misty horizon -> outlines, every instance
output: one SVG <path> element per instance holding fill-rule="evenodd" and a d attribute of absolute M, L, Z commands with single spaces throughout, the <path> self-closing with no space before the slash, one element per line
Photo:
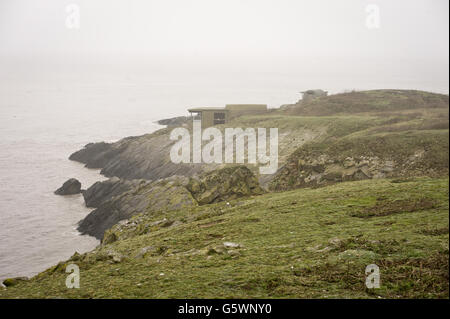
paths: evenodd
<path fill-rule="evenodd" d="M 424 90 L 448 94 L 448 1 L 346 1 L 337 3 L 333 1 L 320 1 L 312 3 L 289 1 L 231 1 L 224 3 L 213 1 L 141 1 L 130 3 L 103 1 L 49 1 L 44 4 L 25 0 L 14 1 L 3 1 L 0 6 L 0 78 L 2 85 L 38 83 L 42 84 L 75 85 L 79 83 L 119 83 L 125 85 L 144 85 L 153 77 L 160 77 L 162 81 L 206 82 L 215 81 L 226 88 L 239 82 L 267 84 L 277 80 L 293 85 L 297 81 L 299 86 L 293 93 L 310 88 L 323 88 L 335 94 L 343 91 L 387 88 Z M 379 28 L 367 28 L 366 21 L 368 17 L 367 5 L 376 4 L 379 9 Z M 68 28 L 66 24 L 70 12 L 65 11 L 70 4 L 77 4 L 79 11 L 79 27 L 74 29 Z"/>

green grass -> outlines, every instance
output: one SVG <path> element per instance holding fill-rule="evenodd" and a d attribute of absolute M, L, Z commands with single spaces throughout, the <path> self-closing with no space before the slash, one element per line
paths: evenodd
<path fill-rule="evenodd" d="M 233 201 L 168 212 L 161 212 L 137 215 L 133 219 L 137 225 L 116 226 L 111 230 L 117 240 L 99 247 L 92 252 L 74 257 L 36 276 L 30 280 L 0 291 L 0 298 L 380 298 L 449 298 L 448 247 L 449 243 L 448 178 L 411 178 L 392 180 L 384 179 L 342 183 L 317 189 L 301 189 L 279 193 L 272 193 Z M 373 262 L 380 267 L 381 285 L 380 289 L 366 289 L 365 284 L 365 267 Z M 65 267 L 70 262 L 80 266 L 81 289 L 67 289 Z M 225 248 L 223 242 L 239 243 L 239 248 Z M 115 262 L 111 256 L 121 256 Z M 165 218 L 166 222 L 155 224 Z"/>
<path fill-rule="evenodd" d="M 342 183 L 315 189 L 306 188 L 231 201 L 170 211 L 153 211 L 135 216 L 128 224 L 115 226 L 105 234 L 104 244 L 89 253 L 74 256 L 27 281 L 21 281 L 15 286 L 0 290 L 0 298 L 449 298 L 448 167 L 448 96 L 418 91 L 398 90 L 375 90 L 338 94 L 297 105 L 296 109 L 271 111 L 267 115 L 243 116 L 226 123 L 228 127 L 275 127 L 279 129 L 279 162 L 297 168 L 300 158 L 316 159 L 325 154 L 336 162 L 344 162 L 347 157 L 368 156 L 391 160 L 402 166 L 415 154 L 423 154 L 423 159 L 405 169 L 400 167 L 396 179 L 376 179 Z M 365 267 L 373 262 L 380 267 L 381 289 L 365 288 Z M 81 289 L 67 289 L 65 267 L 70 263 L 77 263 L 81 272 Z M 290 188 L 296 187 L 297 170 L 285 175 Z M 168 134 L 171 129 L 164 129 L 142 138 Z M 237 248 L 224 247 L 224 242 L 239 243 Z M 412 177 L 427 175 L 435 177 Z"/>
<path fill-rule="evenodd" d="M 396 161 L 395 173 L 423 176 L 448 172 L 448 134 L 449 130 L 448 113 L 448 96 L 426 92 L 406 90 L 373 90 L 338 94 L 320 98 L 305 104 L 300 103 L 294 109 L 274 110 L 265 115 L 239 117 L 222 126 L 236 127 L 253 127 L 278 128 L 279 136 L 279 167 L 310 155 L 316 158 L 322 155 L 328 156 L 341 163 L 345 158 L 359 156 L 378 157 L 384 160 Z M 417 162 L 414 167 L 401 168 L 397 164 L 406 162 L 417 153 L 424 152 L 424 158 Z M 299 172 L 290 172 L 291 186 L 296 187 L 296 178 Z M 281 184 L 283 189 L 289 188 L 289 181 L 275 181 L 270 184 Z M 262 185 L 267 186 L 268 180 L 262 179 Z M 250 167 L 256 174 L 257 170 Z"/>
<path fill-rule="evenodd" d="M 314 115 L 318 116 L 342 114 L 352 114 L 368 112 L 398 112 L 399 110 L 432 109 L 448 109 L 449 101 L 448 95 L 437 94 L 428 92 L 412 90 L 371 90 L 369 91 L 359 91 L 337 94 L 325 97 L 318 98 L 307 103 L 299 103 L 295 109 L 288 111 L 294 114 L 301 115 Z"/>

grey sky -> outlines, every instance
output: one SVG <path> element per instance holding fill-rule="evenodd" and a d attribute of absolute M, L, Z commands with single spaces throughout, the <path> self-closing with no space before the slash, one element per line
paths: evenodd
<path fill-rule="evenodd" d="M 21 57 L 32 56 L 34 61 L 41 60 L 45 62 L 70 58 L 85 62 L 109 59 L 160 61 L 182 65 L 187 61 L 192 65 L 206 65 L 210 64 L 233 65 L 238 62 L 241 67 L 268 68 L 269 64 L 282 70 L 310 70 L 322 66 L 329 68 L 330 72 L 356 72 L 363 67 L 375 72 L 379 69 L 394 69 L 394 73 L 410 72 L 444 80 L 448 77 L 448 0 L 375 0 L 371 1 L 353 0 L 318 0 L 310 1 L 288 0 L 156 0 L 75 0 L 71 1 L 51 0 L 42 1 L 28 0 L 0 0 L 0 55 L 4 57 Z M 76 30 L 65 28 L 66 6 L 71 3 L 79 4 L 80 10 L 80 28 Z M 365 9 L 368 4 L 377 4 L 380 10 L 380 29 L 370 29 L 366 27 L 367 13 Z"/>

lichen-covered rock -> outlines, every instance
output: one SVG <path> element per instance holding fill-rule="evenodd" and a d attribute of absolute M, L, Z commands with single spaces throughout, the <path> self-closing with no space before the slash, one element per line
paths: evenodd
<path fill-rule="evenodd" d="M 108 199 L 100 203 L 98 207 L 84 218 L 79 224 L 78 229 L 81 233 L 91 235 L 102 240 L 103 244 L 114 242 L 121 236 L 122 230 L 144 233 L 153 227 L 170 227 L 176 223 L 174 220 L 164 219 L 154 222 L 149 225 L 138 225 L 133 221 L 128 221 L 131 217 L 140 213 L 150 213 L 160 211 L 166 211 L 229 200 L 241 197 L 261 194 L 265 192 L 260 186 L 255 175 L 246 166 L 234 166 L 209 172 L 197 178 L 188 178 L 180 176 L 176 176 L 151 182 L 147 181 L 140 182 L 133 188 L 116 196 L 112 196 Z M 120 222 L 119 227 L 111 228 Z"/>
<path fill-rule="evenodd" d="M 300 148 L 290 156 L 286 163 L 275 174 L 269 185 L 269 190 L 277 191 L 303 187 L 317 187 L 345 181 L 352 181 L 376 178 L 386 178 L 410 176 L 437 176 L 448 175 L 448 133 L 435 131 L 431 132 L 418 132 L 407 134 L 393 133 L 381 135 L 358 136 L 341 140 L 334 143 L 310 144 Z"/>
<path fill-rule="evenodd" d="M 78 229 L 81 233 L 86 234 L 102 239 L 105 231 L 120 221 L 127 219 L 139 213 L 166 210 L 173 210 L 198 204 L 184 185 L 187 183 L 187 178 L 176 176 L 173 177 L 153 182 L 146 182 L 140 183 L 135 187 L 128 191 L 113 197 L 101 203 L 99 207 L 86 216 L 79 224 Z"/>
<path fill-rule="evenodd" d="M 59 195 L 70 195 L 77 194 L 81 193 L 81 184 L 78 180 L 74 178 L 70 178 L 59 188 L 54 192 L 54 194 Z"/>
<path fill-rule="evenodd" d="M 200 205 L 238 198 L 240 197 L 263 194 L 264 190 L 260 186 L 258 181 L 254 174 L 245 166 L 235 166 L 231 167 L 228 167 L 203 174 L 199 179 L 191 178 L 187 186 L 187 188 Z"/>

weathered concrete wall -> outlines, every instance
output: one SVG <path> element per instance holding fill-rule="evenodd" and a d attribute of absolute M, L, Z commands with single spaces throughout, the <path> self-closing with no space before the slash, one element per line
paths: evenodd
<path fill-rule="evenodd" d="M 223 113 L 217 110 L 204 110 L 206 111 L 202 111 L 202 129 L 209 127 L 214 125 L 214 113 Z M 225 123 L 229 120 L 228 113 L 230 112 L 224 112 L 225 114 Z"/>
<path fill-rule="evenodd" d="M 229 111 L 229 119 L 239 116 L 246 115 L 255 114 L 259 114 L 267 112 L 267 105 L 263 104 L 227 104 L 225 108 L 225 109 Z"/>

